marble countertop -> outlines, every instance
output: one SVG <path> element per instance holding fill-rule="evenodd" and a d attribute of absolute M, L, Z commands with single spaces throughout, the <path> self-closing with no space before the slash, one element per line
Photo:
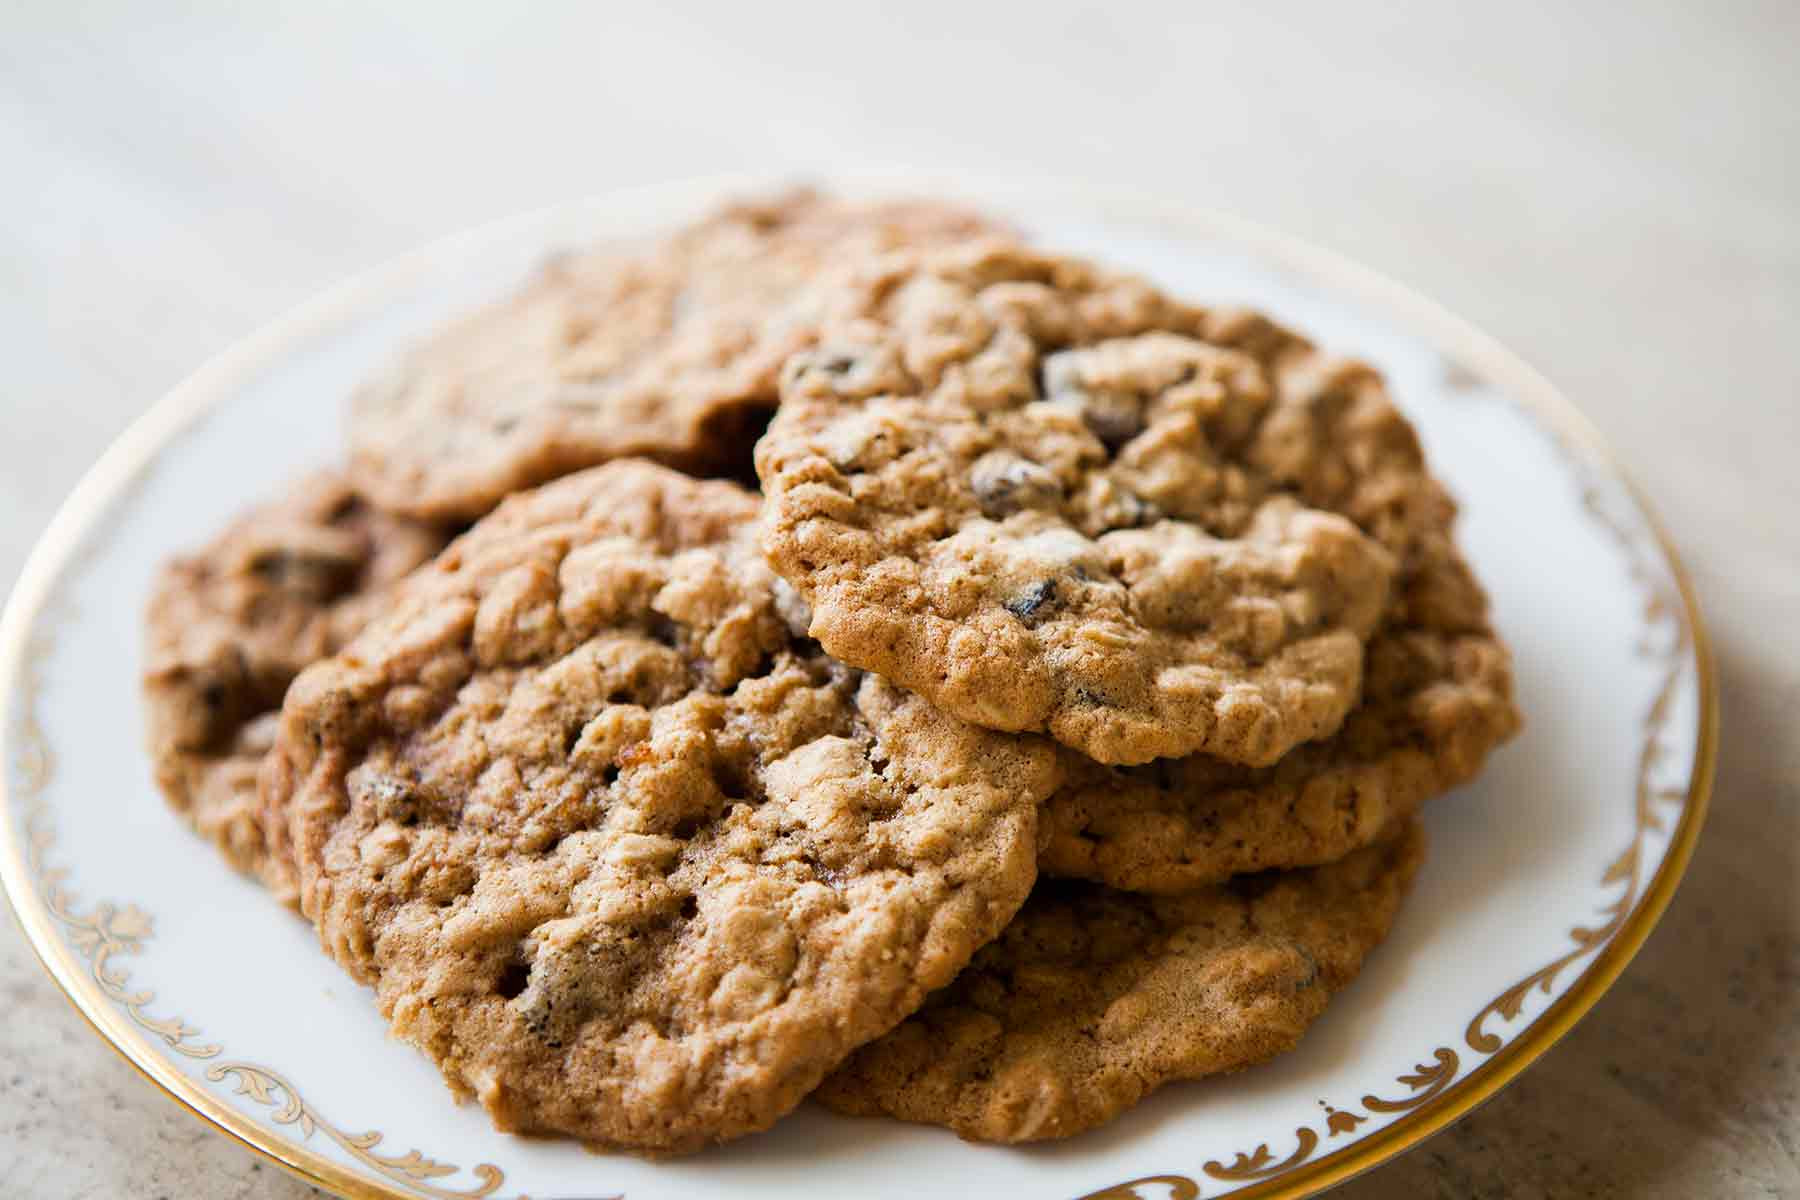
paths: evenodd
<path fill-rule="evenodd" d="M 630 6 L 629 19 L 570 5 L 136 5 L 20 0 L 0 18 L 0 328 L 9 383 L 0 396 L 0 588 L 78 475 L 131 417 L 202 361 L 337 278 L 439 234 L 523 208 L 642 181 L 723 170 L 912 164 L 1098 179 L 1248 215 L 1347 253 L 1434 296 L 1524 354 L 1592 414 L 1661 509 L 1699 584 L 1721 660 L 1724 736 L 1713 816 L 1669 915 L 1606 1000 L 1521 1080 L 1457 1126 L 1342 1190 L 1345 1196 L 1753 1196 L 1800 1193 L 1800 642 L 1800 470 L 1800 71 L 1800 8 L 1778 3 L 1610 3 L 1336 5 L 1037 4 L 1030 12 L 939 1 L 778 11 L 763 5 Z M 111 1198 L 301 1196 L 307 1189 L 177 1109 L 89 1032 L 7 921 L 0 928 L 0 1195 Z"/>

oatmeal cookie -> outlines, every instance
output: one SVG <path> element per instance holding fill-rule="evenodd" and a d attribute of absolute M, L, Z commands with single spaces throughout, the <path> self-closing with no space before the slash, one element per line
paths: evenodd
<path fill-rule="evenodd" d="M 1248 765 L 1269 765 L 1297 744 L 1334 733 L 1358 697 L 1364 644 L 1388 602 L 1396 555 L 1357 516 L 1404 508 L 1431 483 L 1420 467 L 1317 438 L 1345 426 L 1411 433 L 1386 401 L 1365 397 L 1344 412 L 1298 412 L 1276 377 L 1303 342 L 1243 313 L 1201 310 L 1166 297 L 1140 280 L 1003 242 L 979 242 L 943 252 L 892 257 L 834 292 L 819 343 L 784 366 L 780 410 L 756 449 L 756 467 L 768 496 L 764 551 L 811 605 L 813 636 L 842 661 L 879 672 L 961 718 L 1001 730 L 1039 730 L 1099 761 L 1126 764 L 1201 752 Z"/>
<path fill-rule="evenodd" d="M 292 875 L 267 855 L 257 809 L 256 772 L 273 739 L 275 718 L 290 682 L 304 667 L 336 651 L 372 617 L 389 585 L 435 554 L 449 538 L 444 528 L 382 513 L 365 503 L 340 476 L 323 472 L 301 479 L 285 495 L 240 517 L 206 549 L 165 563 L 154 585 L 146 620 L 146 666 L 142 677 L 150 752 L 158 785 L 170 803 L 237 868 L 260 877 L 285 899 L 292 901 Z"/>
<path fill-rule="evenodd" d="M 1394 840 L 1362 850 L 1335 864 L 1298 872 L 1262 874 L 1175 896 L 1144 896 L 1086 883 L 1044 880 L 1002 936 L 979 952 L 951 986 L 932 995 L 917 1014 L 849 1059 L 815 1094 L 834 1111 L 943 1125 L 971 1140 L 1017 1142 L 1066 1137 L 1105 1124 L 1166 1083 L 1238 1070 L 1290 1049 L 1386 935 L 1423 854 L 1423 835 L 1413 823 Z"/>
<path fill-rule="evenodd" d="M 759 501 L 740 487 L 629 460 L 593 469 L 512 498 L 408 582 L 392 614 L 294 683 L 283 711 L 265 799 L 291 836 L 304 905 L 330 954 L 375 993 L 394 1031 L 433 1058 L 456 1093 L 478 1097 L 498 1126 L 664 1155 L 765 1128 L 796 1104 L 851 1050 L 895 1025 L 1008 922 L 1035 879 L 1037 806 L 1055 783 L 1053 747 L 965 725 L 879 679 L 837 664 L 795 630 L 805 616 L 762 561 L 752 532 Z"/>
<path fill-rule="evenodd" d="M 351 472 L 360 487 L 390 510 L 426 517 L 475 519 L 512 492 L 608 459 L 647 456 L 696 473 L 747 473 L 749 447 L 774 404 L 777 371 L 785 356 L 809 342 L 815 317 L 814 284 L 862 257 L 898 248 L 951 243 L 998 227 L 969 211 L 926 201 L 853 204 L 798 190 L 768 201 L 736 204 L 651 244 L 568 255 L 550 263 L 516 295 L 446 328 L 365 385 L 353 397 L 350 414 Z"/>
<path fill-rule="evenodd" d="M 1296 748 L 1271 768 L 1244 768 L 1202 755 L 1113 768 L 1065 751 L 1063 781 L 1042 812 L 1047 844 L 1039 866 L 1047 874 L 1091 879 L 1131 891 L 1176 892 L 1250 872 L 1327 863 L 1385 836 L 1426 801 L 1476 777 L 1490 751 L 1518 730 L 1509 655 L 1488 623 L 1485 596 L 1448 540 L 1428 539 L 1417 550 L 1396 591 L 1396 603 L 1367 647 L 1362 700 L 1333 737 Z"/>

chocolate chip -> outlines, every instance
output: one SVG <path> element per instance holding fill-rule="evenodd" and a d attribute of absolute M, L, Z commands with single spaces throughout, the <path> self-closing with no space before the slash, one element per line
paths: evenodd
<path fill-rule="evenodd" d="M 903 380 L 903 374 L 894 355 L 881 349 L 852 344 L 847 346 L 825 346 L 790 356 L 782 371 L 780 388 L 783 395 L 835 395 L 850 398 L 864 398 L 895 389 Z"/>
<path fill-rule="evenodd" d="M 1000 518 L 1025 509 L 1046 508 L 1061 503 L 1062 490 L 1054 474 L 1046 468 L 1009 451 L 995 450 L 981 456 L 970 469 L 970 484 L 984 513 L 990 517 Z"/>
<path fill-rule="evenodd" d="M 1005 606 L 1015 617 L 1028 624 L 1034 624 L 1033 619 L 1040 609 L 1054 602 L 1056 595 L 1056 586 L 1054 580 L 1044 580 L 1035 585 L 1022 594 L 1007 602 Z"/>
<path fill-rule="evenodd" d="M 407 782 L 387 775 L 377 775 L 363 782 L 363 792 L 373 809 L 377 821 L 389 821 L 404 825 L 416 824 L 418 816 L 417 796 Z"/>
<path fill-rule="evenodd" d="M 1145 428 L 1141 398 L 1127 392 L 1091 389 L 1081 375 L 1084 351 L 1065 351 L 1051 356 L 1045 363 L 1043 374 L 1044 391 L 1049 400 L 1076 410 L 1087 427 L 1111 454 L 1116 455 L 1120 448 L 1139 434 Z"/>
<path fill-rule="evenodd" d="M 389 775 L 376 775 L 361 782 L 357 789 L 360 799 L 369 805 L 375 820 L 409 828 L 423 824 L 444 825 L 454 818 L 453 806 L 428 788 L 418 783 Z"/>
<path fill-rule="evenodd" d="M 364 507 L 364 503 L 359 496 L 352 492 L 347 492 L 332 505 L 326 516 L 327 523 L 335 525 L 346 523 Z"/>
<path fill-rule="evenodd" d="M 250 565 L 255 573 L 278 588 L 324 599 L 336 596 L 347 590 L 354 581 L 358 565 L 356 558 L 327 552 L 317 552 L 309 548 L 294 547 L 282 549 L 268 548 L 254 558 Z"/>
<path fill-rule="evenodd" d="M 1114 530 L 1140 528 L 1154 524 L 1164 516 L 1159 507 L 1143 499 L 1110 473 L 1090 475 L 1075 507 L 1083 514 L 1082 531 L 1093 538 Z"/>
<path fill-rule="evenodd" d="M 1132 398 L 1103 393 L 1089 397 L 1081 412 L 1084 422 L 1111 454 L 1116 454 L 1120 448 L 1143 431 L 1143 420 L 1139 405 Z"/>

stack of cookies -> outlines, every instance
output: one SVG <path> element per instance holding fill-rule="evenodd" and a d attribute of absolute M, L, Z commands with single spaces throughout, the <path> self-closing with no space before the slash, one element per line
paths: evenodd
<path fill-rule="evenodd" d="M 585 252 L 550 263 L 520 293 L 419 345 L 352 399 L 348 465 L 301 482 L 162 574 L 149 610 L 146 697 L 158 784 L 195 828 L 314 924 L 326 952 L 375 993 L 383 1015 L 503 1128 L 658 1154 L 682 1153 L 768 1127 L 810 1095 L 839 1111 L 945 1125 L 967 1138 L 1008 1142 L 1068 1136 L 1108 1121 L 1166 1082 L 1241 1069 L 1291 1047 L 1385 936 L 1424 852 L 1414 815 L 1424 801 L 1470 779 L 1517 726 L 1507 654 L 1452 537 L 1454 509 L 1377 376 L 1254 314 L 1181 302 L 1134 277 L 1041 250 L 986 217 L 934 203 L 847 204 L 804 192 L 730 208 L 653 243 Z"/>

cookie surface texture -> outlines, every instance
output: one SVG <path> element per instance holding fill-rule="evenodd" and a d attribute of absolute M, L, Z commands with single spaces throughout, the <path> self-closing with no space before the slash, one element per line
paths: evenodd
<path fill-rule="evenodd" d="M 1332 734 L 1358 697 L 1364 644 L 1388 601 L 1394 557 L 1348 517 L 1318 507 L 1306 494 L 1362 486 L 1364 462 L 1307 457 L 1288 444 L 1305 433 L 1283 411 L 1253 323 L 1179 303 L 1137 279 L 997 241 L 892 260 L 835 293 L 819 346 L 787 362 L 778 414 L 757 448 L 757 469 L 769 499 L 763 545 L 773 565 L 811 604 L 813 636 L 842 661 L 879 672 L 957 716 L 995 729 L 1039 730 L 1103 763 L 1133 763 L 1203 751 L 1232 762 L 1266 766 L 1297 744 Z"/>
<path fill-rule="evenodd" d="M 821 1087 L 817 1098 L 836 1111 L 942 1125 L 971 1140 L 1017 1142 L 1066 1137 L 1106 1123 L 1167 1082 L 1232 1072 L 1290 1049 L 1386 935 L 1423 855 L 1423 835 L 1415 823 L 1394 839 L 1314 870 L 1253 876 L 1178 896 L 1149 897 L 1082 883 L 1044 881 L 1002 936 L 983 950 L 950 987 L 931 996 L 917 1015 L 859 1052 Z"/>
<path fill-rule="evenodd" d="M 874 677 L 840 666 L 792 628 L 805 620 L 755 549 L 756 498 L 733 483 L 696 481 L 645 463 L 621 461 L 512 498 L 410 581 L 396 612 L 295 683 L 283 713 L 269 800 L 292 834 L 304 905 L 332 956 L 375 991 L 394 1031 L 433 1058 L 455 1091 L 477 1097 L 499 1126 L 661 1154 L 687 1151 L 771 1125 L 856 1046 L 893 1026 L 1007 923 L 1035 878 L 1037 805 L 1054 784 L 1054 748 L 960 723 Z"/>
<path fill-rule="evenodd" d="M 1201 755 L 1112 768 L 1065 751 L 1063 780 L 1042 811 L 1046 843 L 1040 866 L 1047 874 L 1089 879 L 1132 891 L 1176 892 L 1246 873 L 1330 862 L 1388 835 L 1427 801 L 1476 777 L 1491 751 L 1519 729 L 1509 652 L 1488 623 L 1485 597 L 1455 549 L 1441 542 L 1421 551 L 1401 576 L 1397 602 L 1366 649 L 1362 699 L 1336 735 L 1297 747 L 1271 768 L 1245 768 Z"/>
<path fill-rule="evenodd" d="M 775 401 L 776 372 L 785 356 L 809 342 L 815 322 L 814 288 L 821 279 L 864 256 L 906 247 L 953 242 L 997 227 L 968 211 L 930 202 L 848 203 L 799 190 L 767 201 L 735 204 L 658 240 L 569 254 L 550 262 L 518 293 L 445 328 L 373 378 L 353 395 L 350 412 L 351 471 L 359 486 L 393 511 L 435 518 L 477 519 L 509 493 L 584 467 L 631 455 L 651 458 L 697 473 L 746 472 L 749 447 Z"/>
<path fill-rule="evenodd" d="M 270 859 L 258 815 L 256 773 L 273 740 L 276 715 L 291 680 L 305 667 L 339 649 L 379 610 L 387 587 L 437 552 L 448 539 L 442 528 L 376 512 L 336 474 L 321 473 L 301 479 L 283 496 L 240 517 L 206 549 L 170 560 L 156 578 L 146 616 L 146 663 L 143 680 L 148 740 L 156 779 L 167 800 L 238 869 L 254 874 L 291 902 L 292 872 Z"/>

